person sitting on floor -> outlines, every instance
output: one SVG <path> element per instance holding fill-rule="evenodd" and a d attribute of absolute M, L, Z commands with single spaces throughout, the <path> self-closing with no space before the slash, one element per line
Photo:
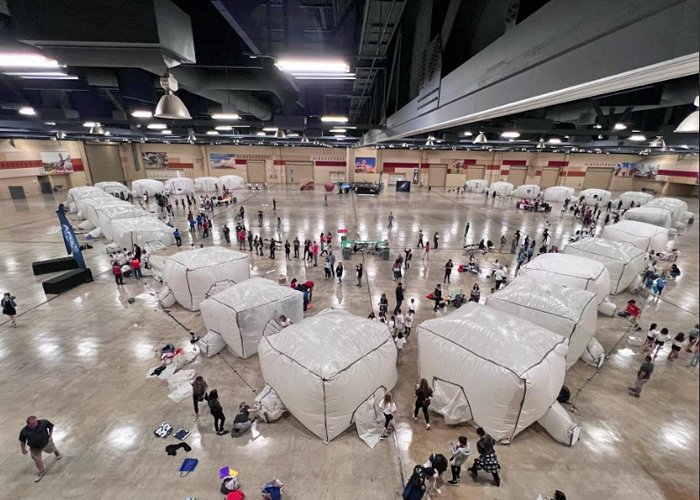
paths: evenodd
<path fill-rule="evenodd" d="M 250 413 L 258 411 L 257 407 L 252 408 L 245 402 L 241 402 L 239 406 L 239 411 L 234 419 L 233 430 L 231 436 L 234 437 L 239 437 L 251 427 L 253 422 L 250 418 Z M 256 416 L 253 420 L 258 417 Z"/>

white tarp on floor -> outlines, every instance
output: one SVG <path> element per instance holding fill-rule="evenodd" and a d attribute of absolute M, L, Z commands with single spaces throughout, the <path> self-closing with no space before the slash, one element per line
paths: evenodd
<path fill-rule="evenodd" d="M 191 250 L 181 251 L 166 258 L 163 269 L 163 281 L 173 292 L 178 303 L 189 310 L 199 310 L 200 303 L 211 294 L 231 285 L 241 282 L 250 278 L 250 267 L 248 259 L 248 254 L 220 247 L 207 247 Z"/>
<path fill-rule="evenodd" d="M 564 202 L 568 198 L 573 198 L 575 191 L 573 187 L 563 186 L 553 186 L 545 189 L 543 193 L 543 199 L 548 202 Z"/>
<path fill-rule="evenodd" d="M 638 191 L 628 191 L 621 194 L 617 199 L 618 202 L 622 200 L 622 209 L 626 209 L 630 208 L 632 202 L 634 202 L 635 206 L 644 205 L 648 203 L 653 199 L 653 195 L 649 193 Z M 619 203 L 614 204 L 614 208 L 618 208 L 617 207 Z"/>
<path fill-rule="evenodd" d="M 672 220 L 673 223 L 680 221 L 685 213 L 688 209 L 687 203 L 679 199 L 664 197 L 656 198 L 650 201 L 646 206 L 649 207 L 654 207 L 665 208 L 671 212 Z"/>
<path fill-rule="evenodd" d="M 277 334 L 263 337 L 259 345 L 258 352 L 264 380 L 275 390 L 286 407 L 306 428 L 326 442 L 331 441 L 351 425 L 356 410 L 379 389 L 391 390 L 397 382 L 397 350 L 386 326 L 380 323 L 353 315 L 345 311 L 329 309 L 282 330 Z"/>
<path fill-rule="evenodd" d="M 610 293 L 610 276 L 605 266 L 599 262 L 588 258 L 560 253 L 548 253 L 539 255 L 526 264 L 520 269 L 519 274 L 538 281 L 591 291 L 597 295 L 597 303 L 601 304 Z"/>
<path fill-rule="evenodd" d="M 569 348 L 566 357 L 568 369 L 580 358 L 596 331 L 597 317 L 597 299 L 594 292 L 566 287 L 551 283 L 545 283 L 531 280 L 524 276 L 518 276 L 506 287 L 487 297 L 486 302 L 487 306 L 503 311 L 560 335 L 568 340 Z"/>
<path fill-rule="evenodd" d="M 151 199 L 156 193 L 160 193 L 164 191 L 164 186 L 163 182 L 153 179 L 138 179 L 133 181 L 132 182 L 131 187 L 136 196 L 141 197 L 147 192 Z"/>
<path fill-rule="evenodd" d="M 120 247 L 130 249 L 136 244 L 143 248 L 148 244 L 161 244 L 165 246 L 169 246 L 174 244 L 173 229 L 154 217 L 138 217 L 134 218 L 115 219 L 111 221 L 112 241 Z"/>
<path fill-rule="evenodd" d="M 540 192 L 540 187 L 536 185 L 528 184 L 527 184 L 516 187 L 512 195 L 513 196 L 519 198 L 535 198 Z"/>
<path fill-rule="evenodd" d="M 303 293 L 264 278 L 254 277 L 236 284 L 202 301 L 200 305 L 201 314 L 207 329 L 221 334 L 229 350 L 241 358 L 246 358 L 255 354 L 267 323 L 278 319 L 282 313 L 295 323 L 303 321 Z"/>
<path fill-rule="evenodd" d="M 130 192 L 127 186 L 119 182 L 111 181 L 106 181 L 102 182 L 97 182 L 94 186 L 104 191 L 109 194 L 119 196 L 119 193 L 123 193 L 124 197 L 126 198 Z"/>
<path fill-rule="evenodd" d="M 506 196 L 510 195 L 514 188 L 513 184 L 508 182 L 499 181 L 491 184 L 490 185 L 487 190 L 490 196 L 495 192 L 497 196 Z"/>
<path fill-rule="evenodd" d="M 672 212 L 668 209 L 646 205 L 647 206 L 638 207 L 626 210 L 622 217 L 623 220 L 631 220 L 655 225 L 660 227 L 667 228 L 671 227 L 672 223 Z"/>
<path fill-rule="evenodd" d="M 482 179 L 474 179 L 466 181 L 464 188 L 467 193 L 468 192 L 479 193 L 483 193 L 488 188 L 489 184 L 488 180 Z"/>
<path fill-rule="evenodd" d="M 228 190 L 244 189 L 245 185 L 243 177 L 235 175 L 225 175 L 220 177 L 220 181 L 219 186 L 225 186 Z"/>
<path fill-rule="evenodd" d="M 194 188 L 196 192 L 216 192 L 217 185 L 220 190 L 222 186 L 220 179 L 217 177 L 198 177 L 194 179 Z"/>
<path fill-rule="evenodd" d="M 634 221 L 624 220 L 614 224 L 604 227 L 600 235 L 601 238 L 612 241 L 626 241 L 647 252 L 651 251 L 660 252 L 664 250 L 667 244 L 668 240 L 667 230 L 655 225 Z"/>
<path fill-rule="evenodd" d="M 565 379 L 567 344 L 562 336 L 499 310 L 471 302 L 449 314 L 423 322 L 418 328 L 419 372 L 435 389 L 432 405 L 452 423 L 472 420 L 498 440 L 509 440 L 543 416 L 558 396 Z"/>
<path fill-rule="evenodd" d="M 164 188 L 166 193 L 173 195 L 179 195 L 186 194 L 193 195 L 195 191 L 195 187 L 194 182 L 191 178 L 183 177 L 175 177 L 166 180 L 164 184 Z"/>
<path fill-rule="evenodd" d="M 606 190 L 592 188 L 583 190 L 579 194 L 579 200 L 583 195 L 584 201 L 588 206 L 594 206 L 597 202 L 599 207 L 605 206 L 611 199 L 611 192 Z"/>
<path fill-rule="evenodd" d="M 602 263 L 608 270 L 611 283 L 611 295 L 620 293 L 630 286 L 646 265 L 646 252 L 638 248 L 629 242 L 617 241 L 612 241 L 600 238 L 585 238 L 569 244 L 562 250 L 565 254 L 582 256 Z"/>

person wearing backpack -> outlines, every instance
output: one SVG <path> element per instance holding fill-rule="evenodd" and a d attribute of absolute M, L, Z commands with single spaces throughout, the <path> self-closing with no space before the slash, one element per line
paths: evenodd
<path fill-rule="evenodd" d="M 218 398 L 218 391 L 213 388 L 206 397 L 211 414 L 214 419 L 215 431 L 217 435 L 224 435 L 228 433 L 228 431 L 224 429 L 225 416 L 221 405 Z"/>
<path fill-rule="evenodd" d="M 404 488 L 402 496 L 403 500 L 420 500 L 423 498 L 426 488 L 425 479 L 428 472 L 432 475 L 434 471 L 426 471 L 421 465 L 416 465 L 413 470 L 413 472 Z"/>
<path fill-rule="evenodd" d="M 415 394 L 416 398 L 413 418 L 417 421 L 419 412 L 422 411 L 426 421 L 426 429 L 429 430 L 430 428 L 428 408 L 430 404 L 430 399 L 432 396 L 433 392 L 426 379 L 421 379 L 419 383 L 416 385 Z"/>

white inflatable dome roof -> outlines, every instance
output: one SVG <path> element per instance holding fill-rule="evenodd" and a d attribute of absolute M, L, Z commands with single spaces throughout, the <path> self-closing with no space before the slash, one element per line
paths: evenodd
<path fill-rule="evenodd" d="M 78 187 L 74 187 L 69 189 L 67 193 L 68 203 L 75 203 L 79 200 L 85 197 L 94 196 L 101 196 L 105 194 L 104 191 L 97 187 L 93 186 L 82 186 Z"/>
<path fill-rule="evenodd" d="M 134 219 L 142 217 L 153 217 L 153 215 L 129 203 L 122 205 L 102 207 L 96 209 L 98 216 L 98 223 L 94 224 L 101 229 L 105 237 L 111 241 L 113 238 L 112 225 L 112 220 L 121 219 Z"/>
<path fill-rule="evenodd" d="M 220 186 L 222 185 L 230 190 L 243 189 L 245 188 L 245 185 L 243 177 L 235 175 L 225 175 L 220 177 Z"/>
<path fill-rule="evenodd" d="M 628 191 L 623 193 L 618 197 L 618 201 L 622 201 L 622 208 L 626 209 L 630 207 L 633 201 L 636 205 L 644 205 L 649 202 L 653 199 L 653 195 L 649 193 L 638 191 Z"/>
<path fill-rule="evenodd" d="M 465 182 L 464 188 L 466 192 L 482 193 L 488 188 L 489 184 L 488 180 L 482 179 L 473 179 Z"/>
<path fill-rule="evenodd" d="M 687 203 L 681 200 L 673 198 L 662 197 L 660 198 L 656 198 L 650 201 L 646 206 L 664 208 L 672 212 L 672 222 L 674 223 L 681 220 L 682 216 L 688 209 Z"/>
<path fill-rule="evenodd" d="M 194 179 L 194 187 L 195 191 L 200 192 L 215 192 L 217 185 L 220 189 L 222 186 L 220 179 L 217 177 L 198 177 Z"/>
<path fill-rule="evenodd" d="M 368 319 L 355 316 L 345 311 L 329 309 L 282 330 L 277 334 L 263 337 L 259 343 L 258 352 L 264 380 L 275 390 L 286 407 L 306 428 L 326 442 L 332 440 L 351 425 L 355 410 L 379 388 L 392 389 L 397 381 L 396 359 L 397 351 L 386 325 Z"/>
<path fill-rule="evenodd" d="M 151 198 L 157 193 L 162 193 L 165 189 L 163 182 L 153 179 L 139 179 L 132 181 L 131 187 L 137 196 L 141 197 L 147 192 Z"/>
<path fill-rule="evenodd" d="M 136 218 L 129 218 L 115 219 L 111 221 L 112 241 L 120 247 L 130 249 L 135 243 L 143 248 L 148 244 L 169 246 L 174 244 L 173 229 L 154 217 L 138 217 Z"/>
<path fill-rule="evenodd" d="M 595 205 L 597 202 L 599 206 L 607 204 L 611 199 L 611 192 L 606 190 L 592 188 L 583 190 L 579 194 L 579 199 L 582 195 L 584 198 L 584 202 L 588 205 Z"/>
<path fill-rule="evenodd" d="M 512 192 L 514 187 L 512 183 L 500 181 L 491 183 L 487 190 L 491 194 L 495 192 L 497 196 L 508 196 Z"/>
<path fill-rule="evenodd" d="M 166 193 L 175 195 L 186 194 L 194 194 L 195 190 L 195 186 L 194 182 L 191 178 L 183 177 L 176 177 L 165 180 L 164 187 Z"/>
<path fill-rule="evenodd" d="M 610 292 L 610 276 L 605 266 L 599 262 L 583 257 L 558 253 L 546 253 L 536 257 L 522 267 L 519 274 L 538 281 L 591 291 L 597 294 L 597 304 L 602 303 Z"/>
<path fill-rule="evenodd" d="M 497 309 L 470 302 L 450 314 L 425 321 L 418 327 L 419 365 L 420 374 L 434 387 L 433 403 L 436 407 L 451 408 L 445 418 L 452 423 L 472 420 L 498 440 L 510 439 L 544 415 L 557 397 L 564 382 L 566 367 L 567 342 L 562 336 Z M 446 406 L 447 400 L 461 399 L 456 405 Z"/>
<path fill-rule="evenodd" d="M 668 241 L 668 231 L 658 226 L 641 222 L 626 220 L 604 227 L 600 235 L 604 239 L 612 241 L 624 241 L 629 242 L 646 252 L 653 250 L 657 252 L 664 250 Z"/>
<path fill-rule="evenodd" d="M 646 252 L 628 242 L 618 241 L 611 241 L 600 238 L 585 238 L 569 244 L 562 250 L 565 254 L 582 256 L 602 263 L 608 270 L 611 282 L 611 294 L 618 294 L 625 290 L 634 280 L 645 267 Z"/>
<path fill-rule="evenodd" d="M 287 286 L 282 286 L 265 278 L 254 277 L 234 285 L 202 301 L 200 305 L 201 314 L 207 329 L 221 335 L 229 350 L 241 358 L 247 358 L 257 353 L 259 341 L 268 322 L 277 320 L 282 313 L 295 323 L 303 321 L 303 294 Z"/>
<path fill-rule="evenodd" d="M 536 185 L 530 184 L 527 184 L 516 187 L 513 193 L 513 196 L 521 198 L 533 198 L 537 196 L 540 192 L 540 187 Z"/>
<path fill-rule="evenodd" d="M 567 186 L 553 186 L 545 189 L 543 195 L 543 200 L 550 202 L 562 202 L 566 200 L 566 198 L 572 198 L 574 195 L 574 188 Z"/>
<path fill-rule="evenodd" d="M 552 283 L 547 283 L 531 280 L 524 276 L 518 276 L 506 287 L 487 297 L 486 305 L 527 321 L 560 335 L 568 340 L 569 346 L 566 358 L 568 368 L 572 366 L 584 352 L 589 342 L 595 333 L 597 320 L 597 298 L 595 292 L 565 287 Z"/>
<path fill-rule="evenodd" d="M 647 205 L 645 206 L 628 209 L 623 215 L 621 219 L 642 222 L 655 225 L 660 227 L 667 228 L 671 227 L 673 222 L 673 215 L 671 211 L 665 208 Z"/>
<path fill-rule="evenodd" d="M 119 195 L 120 192 L 126 196 L 130 193 L 128 187 L 123 184 L 119 182 L 113 181 L 104 181 L 93 184 L 96 187 L 101 189 L 109 194 L 114 194 Z"/>
<path fill-rule="evenodd" d="M 248 254 L 220 247 L 207 247 L 191 250 L 181 251 L 166 258 L 163 270 L 163 281 L 172 291 L 178 303 L 189 310 L 199 310 L 200 304 L 209 295 L 216 292 L 225 287 L 241 282 L 250 278 L 250 268 L 248 258 Z"/>

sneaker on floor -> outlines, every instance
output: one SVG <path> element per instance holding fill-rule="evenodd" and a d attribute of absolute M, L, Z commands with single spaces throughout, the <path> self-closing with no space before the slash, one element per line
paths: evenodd
<path fill-rule="evenodd" d="M 383 440 L 387 438 L 387 435 L 383 434 L 379 436 L 380 440 Z"/>
<path fill-rule="evenodd" d="M 45 473 L 45 471 L 40 471 L 36 476 L 34 480 L 34 482 L 38 482 L 44 477 Z"/>
<path fill-rule="evenodd" d="M 220 435 L 225 435 L 229 433 L 229 431 L 227 430 L 223 430 Z"/>
<path fill-rule="evenodd" d="M 63 454 L 57 451 L 55 454 L 57 460 L 59 460 L 63 458 Z"/>
<path fill-rule="evenodd" d="M 442 491 L 441 490 L 436 488 L 435 490 L 438 495 L 442 495 Z"/>
<path fill-rule="evenodd" d="M 448 480 L 447 483 L 448 484 L 452 486 L 457 486 L 459 484 L 459 480 Z"/>
<path fill-rule="evenodd" d="M 430 430 L 431 426 L 430 424 L 426 424 L 426 430 Z"/>
<path fill-rule="evenodd" d="M 417 416 L 413 416 L 414 421 L 417 421 L 418 419 L 418 417 Z"/>
<path fill-rule="evenodd" d="M 632 392 L 636 392 L 636 388 L 632 387 L 628 387 L 628 391 Z"/>

